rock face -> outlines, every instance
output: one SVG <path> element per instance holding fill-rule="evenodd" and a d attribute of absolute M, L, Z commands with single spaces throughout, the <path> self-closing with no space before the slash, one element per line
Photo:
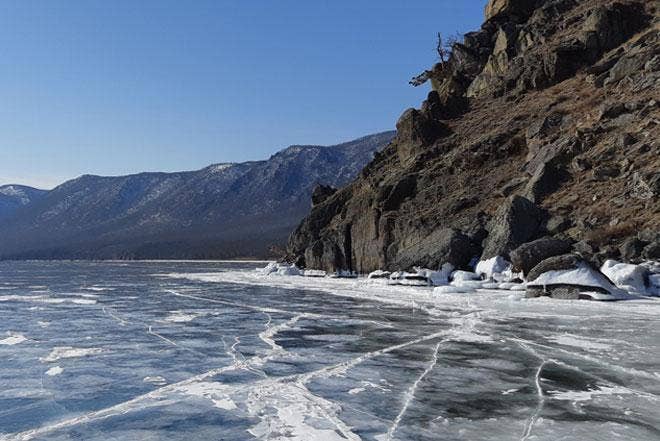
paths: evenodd
<path fill-rule="evenodd" d="M 394 132 L 385 132 L 334 146 L 292 146 L 277 153 L 267 160 L 233 164 L 216 164 L 197 171 L 174 173 L 146 173 L 118 177 L 84 176 L 67 182 L 48 192 L 30 191 L 13 186 L 0 187 L 0 258 L 193 258 L 268 257 L 270 245 L 284 246 L 291 231 L 310 210 L 310 195 L 319 204 L 333 194 L 332 188 L 325 186 L 312 193 L 317 184 L 340 186 L 355 178 L 366 163 L 393 138 Z M 24 203 L 3 219 L 1 215 L 3 199 L 10 193 Z"/>
<path fill-rule="evenodd" d="M 491 0 L 486 9 L 486 21 L 479 30 L 465 34 L 463 41 L 455 44 L 449 61 L 438 63 L 411 82 L 417 85 L 429 80 L 432 90 L 419 109 L 406 110 L 397 124 L 398 133 L 392 143 L 369 163 L 355 181 L 318 204 L 289 238 L 288 259 L 325 269 L 353 269 L 364 273 L 377 269 L 404 269 L 403 265 L 442 263 L 448 230 L 464 244 L 465 254 L 486 258 L 499 254 L 505 256 L 524 243 L 546 236 L 580 244 L 582 256 L 596 263 L 621 256 L 621 245 L 642 230 L 660 231 L 660 123 L 660 107 L 657 96 L 660 79 L 660 34 L 657 2 L 638 0 Z M 625 247 L 626 257 L 638 259 L 658 252 L 654 240 L 641 240 L 643 246 Z"/>
<path fill-rule="evenodd" d="M 484 248 L 482 256 L 482 260 L 488 259 L 498 255 L 508 258 L 511 251 L 534 237 L 538 230 L 541 220 L 541 213 L 538 207 L 528 200 L 520 196 L 513 196 L 504 203 L 497 211 L 487 227 L 489 233 L 484 243 Z"/>

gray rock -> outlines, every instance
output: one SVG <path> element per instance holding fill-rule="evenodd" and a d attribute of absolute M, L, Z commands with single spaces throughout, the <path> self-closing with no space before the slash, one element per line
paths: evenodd
<path fill-rule="evenodd" d="M 521 270 L 526 275 L 530 270 L 542 261 L 548 258 L 568 253 L 571 249 L 571 244 L 566 241 L 548 237 L 544 237 L 524 244 L 514 250 L 510 254 L 510 258 L 515 270 Z"/>
<path fill-rule="evenodd" d="M 559 215 L 554 216 L 550 217 L 546 224 L 546 229 L 549 234 L 554 235 L 562 232 L 568 229 L 573 224 L 570 220 L 563 216 Z"/>
<path fill-rule="evenodd" d="M 660 241 L 654 241 L 643 248 L 642 253 L 642 258 L 650 260 L 660 260 Z"/>
<path fill-rule="evenodd" d="M 583 260 L 578 256 L 574 254 L 564 254 L 562 255 L 554 256 L 543 260 L 532 268 L 527 275 L 527 281 L 532 282 L 542 274 L 551 271 L 576 269 Z"/>
<path fill-rule="evenodd" d="M 542 201 L 544 197 L 556 191 L 560 186 L 562 182 L 568 178 L 568 174 L 565 168 L 555 160 L 553 160 L 539 166 L 527 184 L 523 193 L 529 200 L 535 203 Z"/>
<path fill-rule="evenodd" d="M 419 266 L 427 268 L 438 268 L 445 263 L 449 263 L 458 268 L 467 268 L 468 264 L 474 257 L 478 256 L 481 250 L 479 246 L 472 242 L 469 237 L 460 231 L 447 228 L 436 230 L 422 240 L 411 246 L 398 250 L 394 266 L 403 269 L 408 269 L 414 266 Z"/>
<path fill-rule="evenodd" d="M 581 292 L 580 287 L 572 285 L 555 285 L 548 287 L 532 286 L 526 287 L 526 298 L 533 298 L 547 296 L 557 299 L 570 300 L 576 300 L 580 298 L 580 294 Z"/>
<path fill-rule="evenodd" d="M 533 238 L 537 234 L 542 217 L 541 210 L 533 203 L 524 197 L 518 196 L 513 196 L 502 205 L 488 225 L 487 229 L 490 233 L 484 242 L 484 250 L 482 256 L 482 260 L 500 255 L 508 258 L 510 252 L 514 249 Z"/>
<path fill-rule="evenodd" d="M 640 259 L 644 247 L 648 244 L 644 242 L 635 237 L 631 237 L 624 241 L 619 248 L 620 255 L 622 259 L 628 262 L 636 261 Z"/>
<path fill-rule="evenodd" d="M 651 242 L 660 241 L 660 231 L 653 230 L 653 229 L 648 228 L 640 231 L 639 231 L 637 235 L 638 239 L 644 242 Z"/>
<path fill-rule="evenodd" d="M 592 174 L 593 179 L 597 181 L 604 181 L 616 177 L 621 173 L 619 167 L 613 166 L 608 166 L 604 165 L 593 169 Z"/>

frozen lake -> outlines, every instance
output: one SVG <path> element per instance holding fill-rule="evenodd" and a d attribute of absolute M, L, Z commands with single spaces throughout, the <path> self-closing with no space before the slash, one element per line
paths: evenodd
<path fill-rule="evenodd" d="M 541 299 L 521 300 L 519 294 L 486 291 L 433 297 L 429 289 L 372 286 L 363 281 L 261 276 L 252 271 L 258 264 L 237 263 L 141 262 L 128 263 L 0 262 L 0 440 L 380 440 L 660 440 L 660 300 L 645 300 L 611 303 Z"/>

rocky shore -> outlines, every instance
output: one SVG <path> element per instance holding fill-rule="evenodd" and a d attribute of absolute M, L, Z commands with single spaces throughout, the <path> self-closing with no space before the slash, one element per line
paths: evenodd
<path fill-rule="evenodd" d="M 414 79 L 416 83 L 430 82 L 432 90 L 419 109 L 406 109 L 397 123 L 397 138 L 365 167 L 357 179 L 342 189 L 323 187 L 314 192 L 313 210 L 290 237 L 286 259 L 301 268 L 366 273 L 376 270 L 409 270 L 414 267 L 437 269 L 448 263 L 456 269 L 473 271 L 476 263 L 500 256 L 530 282 L 547 273 L 582 270 L 605 276 L 605 265 L 648 263 L 631 270 L 650 288 L 658 267 L 652 263 L 660 259 L 660 102 L 660 17 L 657 3 L 637 0 L 596 0 L 588 2 L 573 0 L 491 0 L 486 8 L 486 21 L 479 30 L 466 34 L 462 41 L 453 45 L 451 56 Z M 548 291 L 548 283 L 527 293 L 579 297 L 580 293 L 564 284 Z"/>

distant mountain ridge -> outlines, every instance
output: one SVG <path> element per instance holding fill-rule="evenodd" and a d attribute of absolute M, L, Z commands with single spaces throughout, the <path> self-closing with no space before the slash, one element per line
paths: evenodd
<path fill-rule="evenodd" d="M 29 187 L 21 187 L 28 196 L 12 209 L 0 209 L 0 259 L 50 259 L 69 258 L 82 259 L 267 257 L 270 245 L 282 246 L 295 226 L 309 211 L 311 191 L 318 183 L 338 187 L 352 180 L 374 155 L 393 139 L 395 132 L 383 132 L 334 146 L 291 146 L 272 155 L 268 160 L 239 163 L 218 163 L 196 171 L 168 173 L 148 172 L 125 176 L 109 177 L 86 175 L 66 182 L 50 191 L 28 191 Z"/>
<path fill-rule="evenodd" d="M 29 204 L 37 200 L 47 193 L 48 191 L 22 185 L 10 184 L 0 186 L 0 220 L 10 217 L 21 207 Z"/>

